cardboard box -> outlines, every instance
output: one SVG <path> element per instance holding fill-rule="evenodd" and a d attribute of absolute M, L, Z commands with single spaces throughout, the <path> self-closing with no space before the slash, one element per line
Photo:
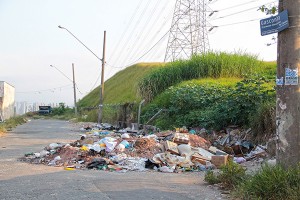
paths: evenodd
<path fill-rule="evenodd" d="M 174 142 L 178 144 L 188 144 L 189 142 L 189 135 L 184 133 L 175 133 L 173 141 Z"/>
<path fill-rule="evenodd" d="M 211 157 L 211 163 L 215 165 L 218 169 L 219 168 L 223 165 L 226 165 L 228 162 L 228 155 L 215 155 Z"/>
<path fill-rule="evenodd" d="M 173 154 L 179 155 L 178 146 L 176 143 L 170 141 L 166 141 L 165 146 L 166 151 L 167 151 Z"/>
<path fill-rule="evenodd" d="M 192 163 L 197 162 L 203 165 L 206 165 L 206 162 L 211 160 L 198 154 L 195 154 L 191 156 L 191 161 L 194 162 Z"/>

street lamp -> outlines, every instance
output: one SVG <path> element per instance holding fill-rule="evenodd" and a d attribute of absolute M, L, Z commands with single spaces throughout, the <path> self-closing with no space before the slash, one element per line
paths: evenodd
<path fill-rule="evenodd" d="M 72 63 L 72 64 L 73 80 L 72 80 L 60 70 L 55 66 L 51 65 L 49 66 L 55 68 L 57 70 L 64 76 L 72 82 L 73 82 L 74 96 L 74 107 L 76 117 L 77 115 L 77 107 L 76 103 L 77 105 L 76 100 L 76 87 L 75 78 L 74 67 L 74 63 Z"/>
<path fill-rule="evenodd" d="M 101 78 L 100 93 L 100 101 L 99 105 L 98 120 L 98 121 L 99 126 L 102 122 L 103 114 L 103 104 L 104 86 L 104 75 L 105 59 L 105 55 L 106 37 L 106 31 L 104 31 L 103 51 L 103 55 L 102 59 L 100 58 L 89 48 L 80 40 L 70 31 L 66 28 L 59 25 L 58 28 L 66 30 L 69 34 L 70 34 L 79 42 L 89 51 L 99 60 L 102 62 Z"/>

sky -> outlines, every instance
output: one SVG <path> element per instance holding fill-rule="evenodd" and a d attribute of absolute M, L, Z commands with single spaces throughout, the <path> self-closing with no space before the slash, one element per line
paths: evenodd
<path fill-rule="evenodd" d="M 72 78 L 72 64 L 74 62 L 77 99 L 81 99 L 96 87 L 100 85 L 101 61 L 97 58 L 102 58 L 103 48 L 103 35 L 106 30 L 106 61 L 104 77 L 106 81 L 119 71 L 135 63 L 142 62 L 163 62 L 167 46 L 168 36 L 162 37 L 170 30 L 176 0 L 62 0 L 0 0 L 0 81 L 4 81 L 14 86 L 16 91 L 15 98 L 16 102 L 41 103 L 58 103 L 63 102 L 70 106 L 74 105 Z M 277 34 L 261 36 L 259 20 L 269 17 L 257 10 L 260 5 L 277 2 L 278 1 L 266 0 L 212 0 L 207 4 L 208 15 L 213 11 L 218 11 L 208 18 L 207 28 L 215 27 L 208 34 L 210 50 L 214 51 L 235 52 L 242 52 L 258 56 L 258 59 L 266 61 L 275 61 L 277 56 L 277 49 L 276 40 Z M 70 34 L 67 30 L 58 28 L 58 25 L 65 27 L 93 52 L 88 50 Z"/>

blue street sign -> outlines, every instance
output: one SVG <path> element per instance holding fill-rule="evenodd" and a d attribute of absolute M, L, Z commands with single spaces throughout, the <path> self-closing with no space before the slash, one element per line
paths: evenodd
<path fill-rule="evenodd" d="M 289 27 L 288 14 L 287 10 L 285 10 L 283 11 L 277 15 L 272 17 L 260 20 L 261 37 L 262 36 L 267 35 L 279 32 Z"/>

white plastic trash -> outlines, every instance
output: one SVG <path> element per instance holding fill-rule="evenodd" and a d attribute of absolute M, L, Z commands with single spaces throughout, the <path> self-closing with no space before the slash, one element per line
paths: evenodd
<path fill-rule="evenodd" d="M 49 148 L 52 150 L 58 148 L 59 146 L 59 144 L 57 143 L 51 143 L 50 145 L 49 143 Z"/>
<path fill-rule="evenodd" d="M 123 152 L 125 149 L 125 147 L 121 142 L 116 148 L 118 151 Z"/>
<path fill-rule="evenodd" d="M 172 168 L 174 167 L 170 168 L 167 166 L 163 166 L 158 169 L 162 172 L 169 173 L 173 173 L 174 172 L 174 168 Z"/>
<path fill-rule="evenodd" d="M 110 152 L 114 150 L 114 149 L 117 144 L 117 142 L 106 140 L 104 142 L 106 146 L 106 152 Z"/>
<path fill-rule="evenodd" d="M 129 134 L 127 133 L 125 133 L 121 135 L 122 140 L 123 139 L 127 139 L 130 138 Z"/>

